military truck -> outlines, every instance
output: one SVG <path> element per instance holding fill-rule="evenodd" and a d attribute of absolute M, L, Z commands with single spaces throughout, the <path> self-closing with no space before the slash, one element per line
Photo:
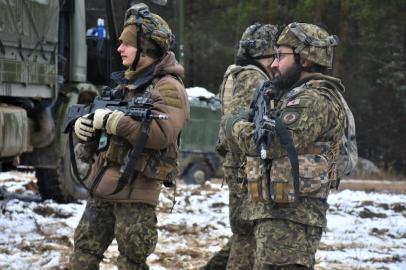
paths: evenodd
<path fill-rule="evenodd" d="M 89 104 L 98 93 L 99 86 L 110 84 L 109 74 L 113 70 L 118 70 L 123 68 L 116 52 L 117 44 L 117 33 L 121 33 L 124 11 L 135 1 L 119 0 L 112 1 L 88 0 L 9 0 L 0 2 L 0 171 L 8 170 L 16 167 L 34 169 L 38 180 L 38 187 L 43 199 L 51 198 L 61 202 L 67 202 L 77 198 L 86 198 L 87 192 L 78 182 L 72 174 L 67 136 L 62 133 L 62 123 L 68 107 L 73 104 Z M 204 158 L 199 159 L 197 145 L 190 151 L 186 149 L 194 144 L 189 139 L 184 140 L 184 149 L 189 152 L 183 156 L 190 161 L 182 163 L 185 170 L 182 174 L 191 182 L 201 178 L 202 171 L 204 180 L 213 173 L 208 168 L 214 169 L 217 163 L 204 151 L 200 152 Z M 91 31 L 96 25 L 98 17 L 104 19 L 105 23 L 104 33 L 98 29 Z M 80 165 L 81 174 L 86 174 L 89 168 L 85 163 Z M 154 6 L 152 10 L 163 14 L 169 10 L 158 10 Z M 185 134 L 191 134 L 194 123 Z M 195 161 L 199 161 L 196 166 L 190 164 Z M 190 178 L 191 174 L 199 177 Z"/>
<path fill-rule="evenodd" d="M 221 109 L 220 100 L 203 88 L 194 87 L 187 89 L 191 111 L 191 117 L 182 131 L 180 145 L 180 161 L 181 177 L 187 184 L 202 184 L 212 177 L 221 175 L 221 157 L 216 153 L 215 148 L 218 136 L 219 125 L 221 114 Z"/>

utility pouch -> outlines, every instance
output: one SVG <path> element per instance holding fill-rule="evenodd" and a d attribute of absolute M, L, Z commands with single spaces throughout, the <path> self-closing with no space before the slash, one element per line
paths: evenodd
<path fill-rule="evenodd" d="M 106 158 L 108 162 L 115 164 L 123 165 L 124 163 L 125 158 L 127 154 L 132 147 L 130 143 L 126 140 L 117 136 L 112 135 L 114 136 L 111 136 L 109 145 L 106 152 Z"/>
<path fill-rule="evenodd" d="M 289 183 L 287 180 L 281 179 L 272 179 L 270 189 L 271 197 L 272 201 L 276 202 L 277 203 L 290 203 L 295 201 L 293 186 L 293 182 Z"/>
<path fill-rule="evenodd" d="M 261 162 L 260 158 L 256 157 L 247 157 L 246 165 L 245 168 L 247 176 L 248 186 L 248 191 L 251 201 L 256 202 L 265 202 L 270 200 L 269 188 L 270 181 L 269 174 L 269 169 Z"/>
<path fill-rule="evenodd" d="M 330 181 L 328 177 L 328 164 L 327 159 L 324 155 L 314 154 L 298 155 L 299 163 L 300 186 L 299 184 L 300 197 L 308 197 L 326 199 L 330 188 Z M 294 196 L 293 179 L 291 172 L 291 167 L 289 158 L 285 157 L 280 159 L 274 160 L 271 172 L 271 179 L 270 194 L 273 201 L 277 203 L 289 203 L 294 202 L 295 198 Z"/>
<path fill-rule="evenodd" d="M 178 173 L 177 162 L 175 158 L 165 157 L 163 154 L 159 155 L 155 154 L 150 157 L 147 163 L 143 172 L 144 175 L 150 178 L 160 180 L 166 182 L 172 182 Z"/>

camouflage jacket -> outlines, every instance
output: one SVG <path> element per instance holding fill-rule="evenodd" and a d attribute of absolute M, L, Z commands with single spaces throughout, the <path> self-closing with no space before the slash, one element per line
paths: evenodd
<path fill-rule="evenodd" d="M 225 73 L 223 82 L 220 88 L 220 97 L 222 105 L 222 117 L 221 122 L 224 122 L 224 114 L 231 112 L 236 113 L 241 109 L 248 110 L 257 86 L 259 84 L 263 81 L 269 79 L 267 75 L 257 67 L 250 65 L 243 67 L 235 65 L 230 65 Z M 236 147 L 232 147 L 225 137 L 221 129 L 219 130 L 219 140 L 225 147 L 227 151 L 223 165 L 226 168 L 239 168 L 243 161 L 243 157 L 241 157 L 241 153 Z"/>
<path fill-rule="evenodd" d="M 297 83 L 292 90 L 284 94 L 277 105 L 280 117 L 285 124 L 292 137 L 294 144 L 299 155 L 309 153 L 309 149 L 317 142 L 329 142 L 336 141 L 343 135 L 345 127 L 345 114 L 341 104 L 336 98 L 332 96 L 331 92 L 322 90 L 323 81 L 328 81 L 335 84 L 337 89 L 344 91 L 344 87 L 338 79 L 320 74 L 312 74 L 312 75 Z M 302 197 L 300 203 L 277 204 L 272 202 L 245 202 L 247 206 L 242 214 L 243 218 L 250 220 L 269 218 L 274 218 L 287 219 L 304 224 L 322 227 L 326 227 L 326 212 L 328 205 L 324 200 L 307 197 Z M 235 124 L 232 131 L 233 140 L 245 154 L 251 156 L 258 156 L 257 149 L 254 139 L 254 126 L 252 122 L 240 121 Z M 287 154 L 284 148 L 276 138 L 268 151 L 268 155 L 273 161 L 286 157 Z"/>

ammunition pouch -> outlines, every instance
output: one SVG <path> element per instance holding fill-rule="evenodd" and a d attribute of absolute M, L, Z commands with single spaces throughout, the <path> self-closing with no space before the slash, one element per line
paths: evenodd
<path fill-rule="evenodd" d="M 106 158 L 108 162 L 117 165 L 123 165 L 125 162 L 125 158 L 127 155 L 132 146 L 131 145 L 128 141 L 121 137 L 119 137 L 114 135 L 110 137 L 110 139 L 109 144 L 106 153 Z"/>
<path fill-rule="evenodd" d="M 263 163 L 257 158 L 247 158 L 247 168 L 248 188 L 251 200 L 255 202 L 261 201 L 263 202 L 272 201 L 278 203 L 291 203 L 295 201 L 293 182 L 293 178 L 291 172 L 291 165 L 288 156 L 272 161 L 272 166 L 269 168 L 264 167 Z M 300 178 L 299 193 L 301 197 L 306 197 L 322 199 L 327 199 L 331 184 L 335 181 L 329 179 L 329 163 L 326 156 L 321 154 L 304 154 L 298 156 L 299 162 L 299 172 Z"/>
<path fill-rule="evenodd" d="M 106 190 L 103 194 L 98 194 L 98 186 L 104 187 L 108 186 L 114 189 L 123 170 L 128 161 L 132 146 L 128 141 L 121 137 L 112 135 L 110 139 L 109 145 L 106 151 L 102 154 L 105 158 L 106 162 L 104 165 L 93 179 L 88 179 L 85 184 L 91 194 L 98 195 L 105 197 L 109 194 Z M 142 173 L 145 177 L 164 182 L 164 186 L 172 186 L 175 179 L 178 173 L 178 167 L 176 159 L 177 153 L 168 149 L 158 150 L 144 149 L 140 156 L 136 160 L 135 165 L 132 170 L 136 173 L 133 174 L 134 179 L 128 182 L 128 186 L 135 180 L 138 173 Z M 111 177 L 103 177 L 106 170 L 112 166 L 117 166 L 121 167 L 119 174 Z"/>
<path fill-rule="evenodd" d="M 165 153 L 158 151 L 154 151 L 155 153 L 151 155 L 148 161 L 144 170 L 142 173 L 146 176 L 150 178 L 163 181 L 164 185 L 167 187 L 173 186 L 175 179 L 179 172 L 178 168 L 178 164 L 176 160 L 176 157 L 172 158 L 173 157 L 168 157 Z"/>
<path fill-rule="evenodd" d="M 270 184 L 269 170 L 267 166 L 263 163 L 259 157 L 247 157 L 246 167 L 246 171 L 248 186 L 248 190 L 249 196 L 251 201 L 256 202 L 265 202 L 270 200 L 269 188 Z"/>
<path fill-rule="evenodd" d="M 143 173 L 146 177 L 158 180 L 164 181 L 170 178 L 175 178 L 171 175 L 173 174 L 177 175 L 178 169 L 177 170 L 176 153 L 173 158 L 168 156 L 170 151 L 166 149 L 160 151 L 158 150 L 144 149 L 140 157 L 138 157 L 136 161 L 134 170 Z M 112 136 L 110 140 L 109 146 L 106 152 L 106 158 L 109 164 L 122 165 L 126 164 L 126 160 L 128 159 L 128 152 L 132 149 L 132 145 L 128 141 L 121 137 L 117 136 Z"/>

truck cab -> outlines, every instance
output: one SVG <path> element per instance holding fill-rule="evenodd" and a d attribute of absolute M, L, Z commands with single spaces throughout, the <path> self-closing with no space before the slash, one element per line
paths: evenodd
<path fill-rule="evenodd" d="M 121 31 L 124 13 L 129 6 L 139 1 L 123 0 L 108 1 L 90 0 L 42 1 L 33 0 L 9 0 L 0 2 L 0 171 L 16 168 L 27 168 L 36 172 L 38 188 L 43 199 L 53 199 L 59 202 L 66 202 L 87 197 L 87 192 L 77 180 L 72 171 L 70 149 L 67 136 L 62 129 L 64 118 L 69 107 L 74 104 L 89 104 L 99 92 L 102 86 L 110 85 L 110 72 L 124 69 L 116 49 L 118 45 L 118 35 Z M 214 153 L 219 118 L 217 101 L 211 100 L 197 99 L 191 101 L 192 119 L 186 127 L 181 140 L 181 175 L 188 182 L 201 182 L 213 175 L 219 164 L 219 160 Z M 144 1 L 156 12 L 168 18 L 169 24 L 174 24 L 171 8 L 157 6 L 153 3 L 167 1 Z M 79 164 L 81 175 L 85 176 L 89 170 L 89 165 Z M 96 28 L 102 19 L 104 31 Z M 209 133 L 203 136 L 202 130 Z"/>

